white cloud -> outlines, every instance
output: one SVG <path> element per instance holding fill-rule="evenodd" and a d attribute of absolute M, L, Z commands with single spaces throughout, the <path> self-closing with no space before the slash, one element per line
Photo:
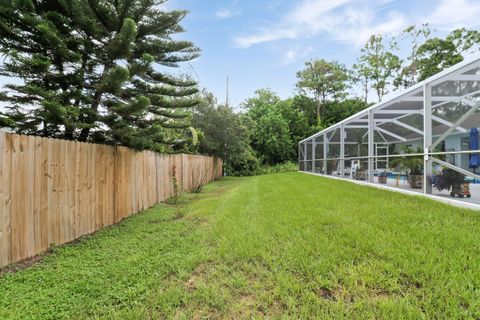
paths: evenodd
<path fill-rule="evenodd" d="M 221 8 L 215 12 L 216 17 L 222 19 L 224 19 L 229 18 L 235 16 L 239 14 L 239 12 L 235 11 L 230 10 L 232 9 L 225 8 Z"/>
<path fill-rule="evenodd" d="M 296 52 L 293 50 L 288 50 L 286 53 L 286 59 L 290 61 L 295 59 L 296 55 Z"/>
<path fill-rule="evenodd" d="M 253 45 L 261 43 L 274 41 L 282 39 L 292 39 L 297 37 L 297 32 L 293 30 L 277 29 L 273 29 L 267 28 L 253 35 L 243 37 L 239 37 L 235 39 L 236 44 L 241 47 L 247 48 Z"/>
<path fill-rule="evenodd" d="M 295 23 L 302 22 L 307 25 L 309 25 L 315 29 L 320 29 L 322 26 L 322 19 L 324 15 L 336 8 L 346 4 L 353 0 L 306 0 L 295 8 L 291 14 L 287 18 L 291 23 Z"/>
<path fill-rule="evenodd" d="M 301 46 L 297 47 L 291 48 L 284 53 L 284 58 L 282 64 L 282 65 L 286 65 L 305 58 L 313 51 L 313 47 L 310 46 L 306 47 L 302 47 Z"/>
<path fill-rule="evenodd" d="M 411 24 L 420 24 L 426 22 L 435 27 L 444 30 L 450 30 L 460 27 L 474 27 L 480 25 L 480 0 L 433 0 L 428 11 L 416 17 L 407 12 L 400 12 L 398 3 L 391 0 L 302 0 L 288 13 L 283 16 L 278 22 L 259 28 L 253 33 L 235 38 L 235 43 L 240 47 L 248 48 L 253 45 L 285 39 L 300 39 L 325 34 L 334 40 L 352 44 L 357 47 L 362 46 L 372 34 L 394 35 L 399 33 L 407 26 Z"/>
<path fill-rule="evenodd" d="M 262 28 L 252 35 L 236 37 L 235 42 L 238 46 L 247 48 L 256 44 L 284 39 L 294 39 L 300 36 L 305 32 L 301 29 L 305 27 L 317 29 L 315 25 L 321 15 L 351 0 L 304 0 L 300 5 L 295 8 L 290 14 L 286 15 L 280 23 Z"/>
<path fill-rule="evenodd" d="M 427 22 L 441 29 L 449 30 L 461 27 L 466 27 L 466 28 L 480 25 L 480 1 L 476 0 L 441 0 L 438 5 L 432 13 L 426 16 L 426 20 L 421 22 Z"/>
<path fill-rule="evenodd" d="M 390 35 L 399 33 L 408 25 L 408 21 L 403 15 L 395 11 L 393 11 L 386 14 L 386 19 L 387 20 L 375 23 L 374 21 L 374 17 L 371 12 L 366 14 L 359 20 L 352 20 L 352 22 L 347 22 L 347 26 L 338 25 L 329 32 L 335 34 L 334 38 L 339 41 L 351 43 L 358 47 L 362 46 L 368 39 L 371 35 L 375 34 Z"/>
<path fill-rule="evenodd" d="M 280 22 L 266 27 L 251 35 L 239 37 L 235 39 L 236 44 L 241 47 L 249 47 L 253 45 L 268 42 L 284 39 L 293 39 L 313 36 L 322 33 L 328 34 L 336 40 L 350 42 L 356 45 L 363 44 L 372 33 L 394 33 L 399 31 L 406 26 L 406 22 L 403 16 L 396 12 L 390 12 L 386 14 L 386 19 L 382 20 L 377 17 L 377 9 L 391 2 L 391 0 L 376 1 L 374 0 L 304 0 L 290 12 L 284 16 Z"/>

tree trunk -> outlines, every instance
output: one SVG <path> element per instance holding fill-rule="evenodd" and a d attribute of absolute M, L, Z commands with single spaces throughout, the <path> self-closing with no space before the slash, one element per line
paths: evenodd
<path fill-rule="evenodd" d="M 43 130 L 42 128 L 43 133 L 43 137 L 48 137 L 48 132 L 47 125 L 46 121 L 43 121 Z"/>
<path fill-rule="evenodd" d="M 68 140 L 73 140 L 74 137 L 73 136 L 74 128 L 69 126 L 65 128 L 64 138 Z"/>
<path fill-rule="evenodd" d="M 93 103 L 92 104 L 91 109 L 97 116 L 97 110 L 100 103 L 101 96 L 104 94 L 100 92 L 96 92 Z M 83 141 L 84 143 L 88 139 L 90 132 L 91 127 L 87 127 L 82 129 L 79 137 L 79 141 Z M 93 116 L 89 115 L 88 117 L 87 115 L 88 124 L 93 124 L 94 121 Z"/>
<path fill-rule="evenodd" d="M 317 125 L 320 126 L 321 124 L 321 103 L 319 100 L 317 103 Z"/>
<path fill-rule="evenodd" d="M 365 88 L 364 86 L 365 92 L 365 104 L 368 104 L 368 80 L 366 77 L 365 82 Z"/>
<path fill-rule="evenodd" d="M 97 90 L 94 96 L 92 104 L 90 108 L 95 115 L 96 116 L 97 115 L 98 107 L 100 104 L 101 99 L 103 94 L 103 92 L 98 89 Z M 86 127 L 81 130 L 79 138 L 80 141 L 87 141 L 88 138 L 90 133 L 90 127 Z M 110 61 L 109 63 L 108 63 L 104 65 L 104 69 L 102 73 L 101 81 L 105 78 L 107 74 L 110 70 L 112 66 Z M 88 115 L 87 118 L 87 123 L 91 125 L 93 125 L 94 120 L 92 115 Z"/>

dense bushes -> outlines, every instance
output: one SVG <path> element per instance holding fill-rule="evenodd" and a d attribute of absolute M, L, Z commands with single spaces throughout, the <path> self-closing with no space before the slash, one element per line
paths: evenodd
<path fill-rule="evenodd" d="M 260 167 L 257 172 L 258 175 L 268 174 L 286 172 L 297 172 L 298 170 L 298 163 L 290 161 L 284 163 L 273 165 L 274 166 L 267 165 Z"/>
<path fill-rule="evenodd" d="M 224 168 L 227 175 L 232 176 L 250 176 L 257 175 L 260 167 L 259 162 L 257 158 L 253 152 L 251 148 L 246 148 L 242 153 L 228 157 L 227 161 L 224 162 Z"/>
<path fill-rule="evenodd" d="M 290 161 L 278 164 L 272 165 L 264 165 L 260 166 L 257 161 L 255 165 L 253 161 L 257 159 L 253 158 L 251 162 L 243 163 L 238 167 L 232 167 L 231 164 L 226 164 L 225 169 L 227 176 L 248 176 L 269 174 L 287 172 L 298 172 L 298 163 Z"/>
<path fill-rule="evenodd" d="M 199 132 L 199 153 L 206 154 L 215 156 L 224 159 L 224 167 L 227 175 L 244 176 L 255 175 L 259 166 L 258 158 L 250 144 L 251 128 L 251 124 L 246 117 L 241 114 L 235 112 L 229 107 L 222 105 L 218 105 L 212 94 L 204 92 L 201 98 L 201 103 L 195 108 L 192 121 L 193 125 Z"/>

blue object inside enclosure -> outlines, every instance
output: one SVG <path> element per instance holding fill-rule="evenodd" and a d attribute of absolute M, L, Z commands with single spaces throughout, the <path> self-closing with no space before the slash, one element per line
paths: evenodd
<path fill-rule="evenodd" d="M 478 150 L 479 146 L 479 140 L 478 131 L 476 128 L 472 128 L 471 130 L 470 128 L 469 143 L 469 149 L 472 150 Z M 478 153 L 474 153 L 476 154 L 470 154 L 469 161 L 469 167 L 472 168 L 477 168 L 480 164 L 480 158 Z"/>
<path fill-rule="evenodd" d="M 390 173 L 387 173 L 387 177 L 391 179 L 397 179 L 397 176 L 399 176 L 399 180 L 401 181 L 405 181 L 406 179 L 406 175 L 404 174 L 400 174 L 400 175 L 392 173 L 388 172 Z"/>

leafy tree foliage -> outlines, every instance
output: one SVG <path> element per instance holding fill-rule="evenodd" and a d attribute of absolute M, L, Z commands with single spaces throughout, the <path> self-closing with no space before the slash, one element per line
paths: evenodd
<path fill-rule="evenodd" d="M 139 149 L 151 149 L 161 151 L 183 142 L 182 135 L 189 126 L 190 113 L 187 111 L 198 103 L 190 97 L 197 91 L 195 82 L 185 77 L 176 77 L 168 74 L 166 70 L 198 56 L 199 51 L 191 42 L 175 40 L 171 36 L 184 30 L 179 24 L 185 15 L 186 11 L 166 11 L 162 9 L 163 0 L 101 0 L 95 1 L 73 0 L 20 0 L 0 2 L 0 51 L 6 58 L 0 69 L 0 75 L 21 79 L 6 85 L 7 91 L 0 98 L 11 106 L 0 125 L 10 127 L 20 133 L 124 145 Z"/>
<path fill-rule="evenodd" d="M 346 68 L 342 65 L 335 61 L 328 61 L 321 59 L 319 60 L 313 60 L 305 63 L 305 68 L 297 73 L 298 83 L 297 81 L 297 86 L 303 94 L 310 94 L 316 103 L 316 108 L 317 124 L 320 125 L 324 111 L 324 105 L 327 100 L 338 99 L 345 97 L 348 86 L 347 80 L 349 79 Z"/>
<path fill-rule="evenodd" d="M 364 94 L 364 101 L 368 101 L 369 89 L 375 89 L 379 101 L 392 85 L 396 87 L 409 87 L 463 60 L 466 55 L 476 52 L 480 49 L 480 32 L 463 28 L 454 30 L 444 38 L 432 37 L 433 31 L 427 23 L 419 26 L 412 25 L 406 28 L 400 38 L 405 46 L 405 51 L 409 54 L 402 60 L 394 53 L 399 51 L 397 39 L 393 38 L 388 39 L 381 35 L 373 35 L 362 50 L 362 54 L 354 65 L 352 72 L 355 83 L 359 85 L 361 90 Z"/>
<path fill-rule="evenodd" d="M 370 87 L 374 89 L 377 95 L 379 102 L 385 94 L 388 93 L 388 86 L 393 83 L 393 80 L 396 74 L 401 67 L 401 61 L 399 57 L 392 52 L 395 47 L 395 44 L 387 44 L 383 36 L 381 35 L 372 35 L 362 50 L 362 54 L 359 59 L 359 61 L 356 65 L 356 72 L 360 77 L 362 79 L 364 88 L 370 83 Z"/>
<path fill-rule="evenodd" d="M 328 127 L 345 119 L 369 106 L 370 105 L 360 98 L 348 98 L 336 101 L 329 101 L 325 103 L 325 109 L 322 124 L 320 127 L 316 125 L 314 107 L 315 109 L 315 101 L 311 98 L 301 95 L 297 95 L 292 100 L 292 109 L 297 110 L 302 113 L 307 119 L 309 127 L 306 134 L 304 134 L 302 139 L 307 136 Z"/>
<path fill-rule="evenodd" d="M 273 107 L 275 105 L 281 101 L 280 97 L 276 93 L 269 89 L 259 89 L 255 91 L 255 96 L 251 98 L 246 99 L 246 101 L 242 104 L 242 108 L 247 111 L 250 118 L 255 120 L 267 114 Z"/>
<path fill-rule="evenodd" d="M 192 122 L 193 126 L 200 131 L 199 153 L 212 155 L 224 159 L 224 166 L 228 175 L 252 175 L 256 173 L 258 168 L 258 160 L 253 150 L 250 145 L 250 130 L 247 125 L 243 115 L 235 113 L 232 109 L 226 106 L 217 104 L 216 100 L 212 94 L 204 91 L 200 98 L 201 103 L 195 107 Z"/>
<path fill-rule="evenodd" d="M 309 128 L 316 128 L 320 129 L 322 127 L 318 125 L 316 114 L 316 109 L 317 105 L 313 98 L 307 96 L 302 94 L 294 96 L 292 100 L 292 107 L 300 111 L 306 117 L 308 124 Z"/>
<path fill-rule="evenodd" d="M 257 119 L 255 123 L 256 123 L 252 141 L 254 148 L 261 156 L 266 164 L 273 164 L 283 162 L 293 158 L 293 153 L 294 147 L 293 140 L 291 139 L 287 121 L 278 113 L 274 112 L 274 110 L 270 110 L 264 115 Z"/>
<path fill-rule="evenodd" d="M 418 77 L 419 81 L 423 80 L 441 71 L 462 61 L 463 61 L 465 55 L 480 50 L 480 32 L 473 30 L 468 30 L 463 28 L 452 31 L 445 39 L 443 39 L 436 37 L 428 40 L 418 48 L 418 53 L 419 57 L 418 64 Z"/>
<path fill-rule="evenodd" d="M 296 143 L 310 133 L 307 117 L 298 109 L 294 105 L 292 99 L 282 100 L 273 92 L 267 89 L 259 89 L 254 97 L 246 100 L 242 107 L 247 111 L 246 116 L 252 120 L 252 146 L 263 163 L 269 164 L 273 164 L 296 159 L 297 149 Z"/>
<path fill-rule="evenodd" d="M 360 85 L 364 95 L 363 96 L 364 102 L 367 103 L 369 98 L 369 93 L 371 81 L 371 69 L 367 62 L 367 60 L 359 58 L 353 66 L 351 71 L 351 75 L 353 82 Z"/>
<path fill-rule="evenodd" d="M 415 26 L 417 25 L 412 25 L 406 28 L 403 32 L 403 36 L 409 40 L 410 49 L 410 53 L 406 59 L 406 65 L 402 67 L 402 68 L 394 83 L 397 88 L 401 86 L 407 88 L 417 83 L 419 78 L 418 71 L 418 61 L 420 58 L 419 50 L 421 43 L 422 39 L 424 40 L 428 39 L 431 33 L 431 30 L 427 22 L 420 27 Z"/>
<path fill-rule="evenodd" d="M 335 124 L 347 118 L 364 109 L 370 106 L 362 100 L 364 99 L 355 98 L 351 98 L 340 101 L 327 103 L 325 107 L 325 113 L 324 122 L 325 128 Z"/>
<path fill-rule="evenodd" d="M 278 112 L 287 123 L 289 131 L 289 135 L 294 144 L 302 140 L 307 136 L 315 132 L 309 125 L 307 116 L 303 114 L 301 110 L 295 107 L 294 103 L 294 99 L 285 99 L 287 100 L 282 100 L 276 103 L 274 110 Z M 294 159 L 291 160 L 296 159 L 296 146 L 294 146 Z"/>

